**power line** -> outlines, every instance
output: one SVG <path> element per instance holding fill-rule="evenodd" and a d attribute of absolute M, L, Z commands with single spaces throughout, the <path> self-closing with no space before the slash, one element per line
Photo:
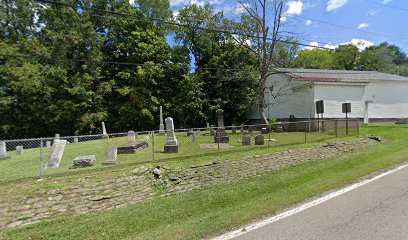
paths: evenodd
<path fill-rule="evenodd" d="M 376 4 L 381 6 L 390 8 L 404 11 L 408 11 L 408 8 L 404 8 L 398 7 L 392 5 L 384 4 L 384 3 L 372 0 L 365 0 L 365 1 Z"/>
<path fill-rule="evenodd" d="M 346 29 L 358 32 L 364 32 L 362 33 L 372 34 L 380 36 L 386 37 L 403 40 L 408 40 L 408 38 L 401 38 L 394 36 L 389 35 L 375 32 L 358 29 L 356 29 L 346 26 L 336 24 L 321 20 L 307 17 L 297 16 L 293 16 L 293 17 L 302 19 L 307 20 L 311 20 L 317 22 L 340 28 Z"/>
<path fill-rule="evenodd" d="M 74 4 L 63 3 L 54 1 L 46 0 L 37 0 L 35 1 L 40 2 L 54 4 L 68 7 L 72 7 L 76 8 L 79 7 L 90 11 L 94 11 L 123 16 L 129 17 L 134 19 L 137 21 L 145 21 L 141 19 L 129 14 L 125 13 L 121 13 L 114 11 L 95 8 L 86 7 L 78 6 Z M 202 27 L 198 26 L 194 26 L 194 28 L 205 31 L 211 32 L 222 33 L 226 34 L 242 36 L 250 38 L 258 38 L 258 36 L 248 34 L 244 34 L 239 32 L 225 30 L 219 29 Z M 267 37 L 266 39 L 272 41 L 276 41 L 278 42 L 301 46 L 318 48 L 328 50 L 333 50 L 330 48 L 310 45 L 310 44 L 301 43 L 296 41 L 282 40 L 278 40 L 271 38 Z M 176 26 L 181 27 L 193 28 L 192 26 L 175 22 L 171 22 L 160 19 L 150 17 L 146 17 L 146 19 L 159 22 L 163 24 Z"/>

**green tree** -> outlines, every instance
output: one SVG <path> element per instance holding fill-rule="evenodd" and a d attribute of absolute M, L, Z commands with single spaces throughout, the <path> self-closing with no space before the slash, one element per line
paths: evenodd
<path fill-rule="evenodd" d="M 296 58 L 294 62 L 294 67 L 300 68 L 313 69 L 332 69 L 333 67 L 333 54 L 331 51 L 320 49 L 314 48 L 316 49 L 308 49 L 302 50 Z"/>
<path fill-rule="evenodd" d="M 333 67 L 334 69 L 347 70 L 352 70 L 356 68 L 356 62 L 359 56 L 359 51 L 357 47 L 351 44 L 346 44 L 348 45 L 341 45 L 336 48 L 333 54 Z"/>

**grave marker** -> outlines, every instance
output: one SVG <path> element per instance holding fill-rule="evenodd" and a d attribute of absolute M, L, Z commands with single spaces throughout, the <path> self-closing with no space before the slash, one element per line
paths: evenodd
<path fill-rule="evenodd" d="M 128 137 L 128 142 L 129 144 L 137 142 L 136 141 L 136 133 L 133 131 L 128 131 L 127 135 Z"/>
<path fill-rule="evenodd" d="M 102 138 L 104 139 L 109 138 L 109 136 L 106 129 L 105 124 L 106 123 L 102 122 Z"/>
<path fill-rule="evenodd" d="M 23 146 L 16 146 L 16 152 L 18 155 L 22 155 L 24 153 L 24 149 Z"/>
<path fill-rule="evenodd" d="M 175 135 L 174 130 L 174 123 L 172 118 L 171 117 L 167 117 L 165 120 L 166 124 L 167 134 L 167 142 L 165 146 L 164 147 L 164 152 L 167 153 L 178 153 L 178 149 L 179 147 L 178 142 Z"/>
<path fill-rule="evenodd" d="M 7 154 L 6 142 L 2 141 L 1 143 L 0 141 L 0 160 L 4 160 L 9 158 Z"/>
<path fill-rule="evenodd" d="M 160 106 L 160 118 L 159 133 L 160 135 L 164 135 L 165 134 L 165 130 L 163 121 L 163 117 L 162 106 Z"/>
<path fill-rule="evenodd" d="M 63 140 L 55 139 L 54 142 L 53 146 L 52 146 L 50 155 L 47 163 L 45 167 L 45 169 L 52 168 L 58 168 L 61 161 L 62 157 L 64 153 L 65 147 L 67 143 L 67 140 Z"/>
<path fill-rule="evenodd" d="M 116 146 L 112 146 L 108 148 L 107 159 L 104 163 L 101 164 L 108 165 L 112 165 L 116 164 L 117 160 L 117 148 Z"/>
<path fill-rule="evenodd" d="M 229 138 L 225 130 L 224 126 L 224 122 L 223 115 L 224 111 L 222 109 L 218 109 L 216 112 L 218 128 L 216 135 L 214 138 L 215 143 L 227 143 L 229 142 Z"/>
<path fill-rule="evenodd" d="M 255 145 L 264 145 L 264 137 L 261 133 L 260 135 L 255 136 Z"/>
<path fill-rule="evenodd" d="M 248 134 L 244 134 L 244 136 L 242 138 L 242 146 L 249 146 L 251 143 L 251 136 Z"/>

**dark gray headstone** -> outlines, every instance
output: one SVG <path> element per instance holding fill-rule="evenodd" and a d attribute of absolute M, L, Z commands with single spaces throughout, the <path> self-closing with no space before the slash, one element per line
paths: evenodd
<path fill-rule="evenodd" d="M 216 143 L 227 143 L 229 142 L 229 138 L 225 130 L 224 126 L 224 122 L 223 115 L 224 111 L 222 109 L 218 109 L 216 112 L 218 127 L 216 134 L 214 137 L 215 144 Z"/>
<path fill-rule="evenodd" d="M 249 146 L 251 143 L 251 136 L 247 134 L 245 134 L 242 138 L 242 146 Z"/>
<path fill-rule="evenodd" d="M 255 136 L 255 145 L 264 145 L 264 136 L 262 135 L 259 135 Z"/>
<path fill-rule="evenodd" d="M 55 139 L 54 142 L 53 146 L 52 146 L 50 155 L 47 163 L 45 167 L 46 169 L 51 168 L 55 168 L 59 167 L 59 165 L 62 159 L 62 157 L 64 153 L 66 144 L 67 144 L 67 140 L 63 140 Z"/>

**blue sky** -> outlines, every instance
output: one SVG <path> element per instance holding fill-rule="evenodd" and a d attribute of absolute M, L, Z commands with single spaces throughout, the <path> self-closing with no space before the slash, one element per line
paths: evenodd
<path fill-rule="evenodd" d="M 384 41 L 400 46 L 408 54 L 408 0 L 288 0 L 285 8 L 284 27 L 288 30 L 296 32 L 302 43 L 330 47 L 334 47 L 340 44 L 350 42 L 357 45 L 362 49 L 373 44 L 378 44 Z M 169 0 L 172 10 L 176 12 L 185 5 L 190 4 L 195 4 L 202 5 L 206 2 L 210 3 L 216 11 L 224 11 L 225 16 L 229 18 L 239 19 L 240 8 L 236 1 L 232 0 Z"/>

